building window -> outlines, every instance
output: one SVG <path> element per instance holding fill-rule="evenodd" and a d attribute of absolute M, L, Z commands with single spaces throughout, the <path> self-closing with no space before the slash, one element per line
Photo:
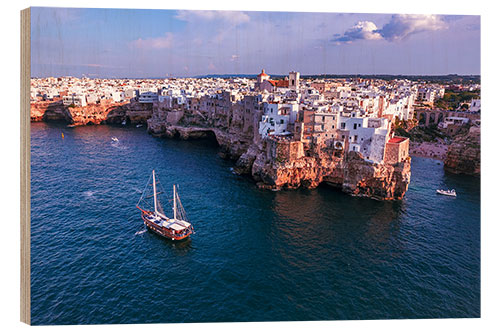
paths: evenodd
<path fill-rule="evenodd" d="M 357 125 L 356 122 L 353 126 L 353 129 L 356 130 L 357 129 Z"/>
<path fill-rule="evenodd" d="M 341 123 L 341 129 L 345 129 L 345 123 Z"/>

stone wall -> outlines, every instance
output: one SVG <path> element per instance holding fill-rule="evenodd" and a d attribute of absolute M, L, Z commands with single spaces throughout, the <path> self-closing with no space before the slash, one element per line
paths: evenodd
<path fill-rule="evenodd" d="M 386 144 L 384 160 L 384 163 L 392 165 L 403 162 L 409 155 L 409 138 L 402 138 L 396 137 L 389 140 Z"/>

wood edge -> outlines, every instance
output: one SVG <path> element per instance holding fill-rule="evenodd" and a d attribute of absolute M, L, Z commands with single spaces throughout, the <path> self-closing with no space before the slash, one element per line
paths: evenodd
<path fill-rule="evenodd" d="M 20 31 L 21 35 L 20 51 L 21 73 L 20 83 L 21 87 L 20 104 L 20 155 L 21 159 L 20 164 L 20 321 L 30 325 L 31 323 L 31 281 L 30 276 L 31 272 L 30 261 L 30 199 L 31 195 L 30 190 L 30 109 L 31 49 L 31 40 L 30 36 L 31 28 L 31 10 L 28 8 L 21 11 L 21 27 Z"/>

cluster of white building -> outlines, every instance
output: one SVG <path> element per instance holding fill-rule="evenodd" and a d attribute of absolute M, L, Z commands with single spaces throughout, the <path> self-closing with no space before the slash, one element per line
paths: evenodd
<path fill-rule="evenodd" d="M 135 101 L 141 103 L 149 103 L 160 102 L 169 104 L 176 103 L 186 103 L 187 99 L 215 93 L 220 90 L 229 90 L 237 92 L 250 91 L 253 87 L 253 81 L 243 78 L 228 80 L 217 78 L 196 79 L 192 78 L 168 79 L 159 80 L 155 79 L 98 79 L 66 77 L 31 78 L 31 101 L 62 99 L 65 105 L 84 106 L 88 104 L 96 104 L 105 101 L 116 103 Z"/>
<path fill-rule="evenodd" d="M 334 148 L 360 152 L 365 159 L 375 162 L 383 162 L 385 145 L 391 138 L 391 125 L 395 119 L 412 120 L 416 103 L 430 103 L 444 95 L 445 88 L 439 85 L 419 83 L 403 79 L 390 81 L 374 79 L 301 79 L 300 72 L 290 72 L 288 76 L 274 80 L 263 70 L 255 79 L 243 78 L 226 79 L 220 78 L 117 79 L 96 79 L 68 77 L 31 79 L 31 97 L 33 101 L 61 98 L 64 105 L 82 106 L 108 101 L 114 103 L 132 101 L 138 103 L 152 103 L 163 109 L 186 110 L 208 119 L 214 115 L 225 115 L 229 122 L 241 123 L 242 129 L 262 139 L 273 137 L 299 141 L 307 145 L 321 144 Z M 480 110 L 480 100 L 472 100 L 470 109 Z"/>
<path fill-rule="evenodd" d="M 334 148 L 360 152 L 364 158 L 377 163 L 383 161 L 386 143 L 391 139 L 391 123 L 394 118 L 404 120 L 413 119 L 413 105 L 419 88 L 410 81 L 402 80 L 391 83 L 380 80 L 330 80 L 300 81 L 300 73 L 290 72 L 289 77 L 278 81 L 271 81 L 263 69 L 257 80 L 257 86 L 263 97 L 263 112 L 258 131 L 261 137 L 289 137 L 303 142 L 307 145 L 322 144 Z"/>

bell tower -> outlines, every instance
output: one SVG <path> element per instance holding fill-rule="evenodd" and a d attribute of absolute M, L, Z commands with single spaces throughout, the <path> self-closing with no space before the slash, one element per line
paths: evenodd
<path fill-rule="evenodd" d="M 289 72 L 289 89 L 294 89 L 292 90 L 298 91 L 299 90 L 299 86 L 300 74 L 301 73 L 292 71 L 293 72 Z"/>

